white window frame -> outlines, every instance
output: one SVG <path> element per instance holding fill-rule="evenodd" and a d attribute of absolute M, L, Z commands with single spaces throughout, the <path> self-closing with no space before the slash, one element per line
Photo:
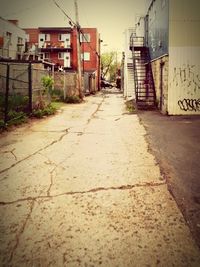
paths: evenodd
<path fill-rule="evenodd" d="M 50 41 L 50 34 L 45 34 L 45 41 Z"/>
<path fill-rule="evenodd" d="M 85 52 L 81 54 L 81 59 L 85 61 L 90 61 L 90 52 Z"/>
<path fill-rule="evenodd" d="M 80 37 L 80 42 L 83 42 L 81 43 L 86 42 L 92 42 L 90 41 L 91 39 L 91 34 L 89 33 L 84 33 L 82 34 L 81 32 Z M 83 36 L 84 34 L 84 38 Z"/>
<path fill-rule="evenodd" d="M 26 37 L 26 41 L 29 42 L 30 38 L 30 36 L 27 32 L 25 39 Z"/>
<path fill-rule="evenodd" d="M 10 32 L 6 32 L 6 36 L 8 44 L 11 45 L 12 45 L 12 33 Z"/>

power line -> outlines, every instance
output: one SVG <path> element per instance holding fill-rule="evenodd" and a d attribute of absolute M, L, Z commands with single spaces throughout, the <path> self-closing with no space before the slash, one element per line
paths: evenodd
<path fill-rule="evenodd" d="M 52 0 L 54 3 L 61 11 L 69 20 L 69 24 L 71 25 L 71 22 L 74 26 L 78 27 L 78 26 L 71 18 L 59 5 L 55 0 Z"/>
<path fill-rule="evenodd" d="M 79 25 L 73 21 L 69 15 L 65 12 L 55 0 L 52 0 L 54 3 L 61 11 L 69 20 L 69 24 L 71 25 L 72 24 L 77 27 L 78 30 L 82 33 L 83 39 L 85 39 L 86 42 L 89 46 L 92 51 L 99 56 L 99 55 L 96 50 L 93 49 L 90 43 L 90 41 L 89 43 L 85 35 L 84 34 L 84 33 L 81 28 L 80 25 Z"/>

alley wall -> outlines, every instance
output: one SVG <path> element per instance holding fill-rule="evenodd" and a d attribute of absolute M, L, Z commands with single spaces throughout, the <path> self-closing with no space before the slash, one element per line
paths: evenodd
<path fill-rule="evenodd" d="M 200 26 L 200 2 L 195 0 L 188 1 L 186 0 L 170 0 L 169 11 L 169 74 L 168 111 L 170 115 L 191 114 L 200 114 L 200 36 L 199 32 Z"/>

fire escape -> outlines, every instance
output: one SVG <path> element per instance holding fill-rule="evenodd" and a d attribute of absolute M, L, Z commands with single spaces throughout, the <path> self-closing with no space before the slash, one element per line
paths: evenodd
<path fill-rule="evenodd" d="M 144 37 L 137 37 L 133 35 L 130 38 L 130 50 L 132 51 L 133 65 L 134 81 L 135 85 L 135 89 L 136 103 L 138 108 L 141 109 L 152 109 L 156 107 L 156 98 L 155 89 L 152 71 L 151 66 L 149 48 L 145 46 L 144 41 Z"/>

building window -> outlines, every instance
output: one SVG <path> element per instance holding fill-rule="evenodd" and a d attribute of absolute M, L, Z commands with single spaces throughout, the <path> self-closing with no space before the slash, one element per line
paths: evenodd
<path fill-rule="evenodd" d="M 85 52 L 81 54 L 81 59 L 85 61 L 90 61 L 90 53 L 89 52 Z"/>
<path fill-rule="evenodd" d="M 18 44 L 23 44 L 23 39 L 20 37 L 18 37 Z"/>
<path fill-rule="evenodd" d="M 44 59 L 50 59 L 50 54 L 46 52 L 44 54 Z"/>
<path fill-rule="evenodd" d="M 6 36 L 8 44 L 9 45 L 13 44 L 11 43 L 12 39 L 12 33 L 8 32 L 6 32 Z"/>
<path fill-rule="evenodd" d="M 23 42 L 23 38 L 19 37 L 18 36 L 17 43 L 17 50 L 18 52 L 22 52 Z"/>
<path fill-rule="evenodd" d="M 29 42 L 29 34 L 26 34 L 26 41 Z"/>
<path fill-rule="evenodd" d="M 58 59 L 64 59 L 64 53 L 63 52 L 59 52 L 58 55 Z"/>
<path fill-rule="evenodd" d="M 45 34 L 45 41 L 50 41 L 50 34 Z"/>
<path fill-rule="evenodd" d="M 63 41 L 62 34 L 59 34 L 58 36 L 58 40 L 61 41 Z"/>
<path fill-rule="evenodd" d="M 90 34 L 88 33 L 83 33 L 85 34 L 81 34 L 80 37 L 80 41 L 83 42 L 90 42 Z"/>
<path fill-rule="evenodd" d="M 50 41 L 50 34 L 41 34 L 40 40 L 41 42 L 46 41 Z"/>

